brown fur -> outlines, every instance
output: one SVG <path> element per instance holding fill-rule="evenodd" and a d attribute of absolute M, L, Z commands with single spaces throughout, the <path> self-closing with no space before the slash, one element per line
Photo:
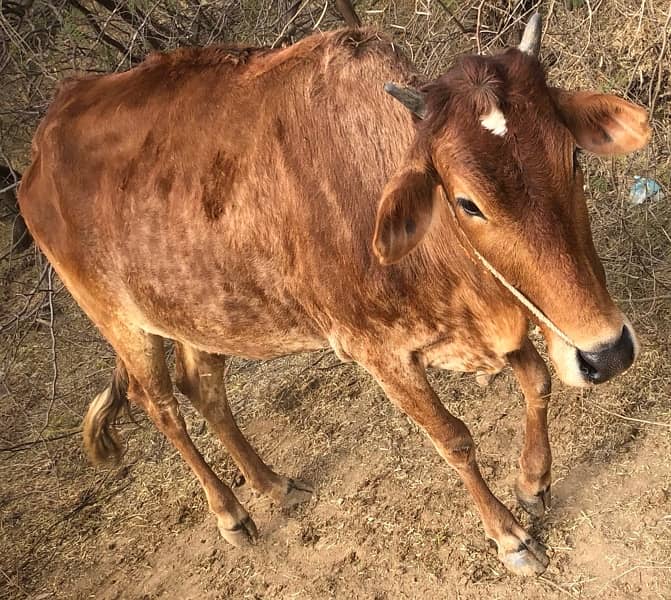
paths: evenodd
<path fill-rule="evenodd" d="M 72 294 L 110 342 L 129 371 L 131 395 L 181 453 L 199 479 L 225 539 L 239 546 L 255 534 L 254 524 L 228 488 L 221 483 L 192 443 L 172 393 L 161 337 L 178 342 L 178 381 L 256 488 L 279 500 L 303 499 L 307 487 L 268 470 L 240 433 L 225 402 L 223 355 L 261 358 L 331 346 L 340 357 L 354 359 L 373 375 L 391 399 L 426 431 L 437 449 L 462 478 L 503 561 L 516 573 L 540 573 L 548 562 L 543 552 L 491 493 L 477 469 L 475 446 L 466 426 L 446 410 L 425 378 L 427 365 L 492 374 L 511 363 L 527 398 L 527 430 L 517 494 L 527 509 L 541 513 L 549 490 L 551 460 L 547 435 L 548 371 L 526 336 L 530 315 L 474 258 L 474 247 L 585 351 L 609 346 L 622 333 L 624 320 L 608 294 L 602 268 L 593 246 L 580 175 L 571 160 L 576 142 L 593 151 L 630 151 L 646 143 L 648 132 L 641 109 L 604 95 L 581 96 L 549 89 L 538 61 L 514 49 L 496 57 L 466 57 L 442 77 L 425 85 L 428 117 L 420 122 L 382 90 L 386 81 L 415 86 L 422 79 L 388 39 L 369 29 L 354 29 L 316 35 L 281 50 L 189 49 L 154 57 L 129 72 L 72 82 L 60 91 L 33 139 L 33 161 L 20 191 L 20 205 L 29 227 Z M 96 455 L 115 449 L 110 427 L 120 401 L 114 394 L 94 403 L 85 434 Z M 553 359 L 564 379 L 579 378 L 576 350 L 545 329 Z M 480 125 L 483 114 L 495 107 L 505 115 L 507 132 L 499 137 Z M 457 199 L 463 195 L 477 202 L 487 220 L 466 216 Z"/>

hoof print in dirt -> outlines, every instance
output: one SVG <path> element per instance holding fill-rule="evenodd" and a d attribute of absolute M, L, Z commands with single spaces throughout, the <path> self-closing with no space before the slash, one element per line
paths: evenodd
<path fill-rule="evenodd" d="M 286 493 L 284 497 L 281 501 L 281 507 L 286 508 L 302 503 L 307 502 L 312 498 L 314 491 L 313 486 L 303 481 L 295 479 L 289 479 L 287 483 Z"/>

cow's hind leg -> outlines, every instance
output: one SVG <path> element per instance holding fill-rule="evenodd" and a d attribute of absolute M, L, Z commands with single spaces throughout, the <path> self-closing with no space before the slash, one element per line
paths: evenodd
<path fill-rule="evenodd" d="M 177 450 L 199 480 L 206 495 L 210 510 L 216 517 L 220 533 L 230 543 L 239 547 L 247 545 L 257 534 L 255 525 L 229 488 L 222 483 L 206 462 L 189 437 L 184 419 L 180 413 L 178 404 L 173 394 L 172 385 L 165 360 L 162 338 L 137 331 L 124 330 L 105 331 L 106 336 L 122 359 L 128 372 L 129 380 L 128 395 L 130 400 L 143 407 L 150 418 Z"/>
<path fill-rule="evenodd" d="M 523 346 L 517 351 L 510 354 L 508 358 L 524 394 L 526 403 L 526 424 L 524 445 L 520 458 L 520 471 L 515 488 L 519 503 L 529 513 L 540 518 L 550 506 L 551 498 L 551 453 L 548 434 L 547 411 L 551 385 L 549 373 L 544 362 L 529 339 L 527 338 Z"/>
<path fill-rule="evenodd" d="M 242 473 L 245 479 L 254 489 L 268 496 L 285 507 L 309 500 L 313 491 L 311 486 L 301 481 L 287 478 L 277 474 L 266 465 L 238 428 L 228 404 L 225 387 L 225 356 L 205 353 L 186 345 L 176 343 L 176 378 L 178 387 L 192 402 L 224 445 Z"/>

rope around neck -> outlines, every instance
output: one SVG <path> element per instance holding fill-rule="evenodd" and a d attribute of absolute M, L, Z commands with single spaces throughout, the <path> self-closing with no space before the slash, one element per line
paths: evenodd
<path fill-rule="evenodd" d="M 471 247 L 475 255 L 491 274 L 523 305 L 538 319 L 542 322 L 564 341 L 571 346 L 576 347 L 571 339 L 531 301 L 521 292 L 514 286 L 508 282 L 502 274 L 490 263 L 471 245 Z"/>
<path fill-rule="evenodd" d="M 576 346 L 568 335 L 567 335 L 530 300 L 519 290 L 514 286 L 483 256 L 474 247 L 459 224 L 452 205 L 447 198 L 447 202 L 458 229 L 473 253 L 481 263 L 511 294 L 528 310 L 540 321 L 544 324 L 566 343 L 575 348 Z"/>

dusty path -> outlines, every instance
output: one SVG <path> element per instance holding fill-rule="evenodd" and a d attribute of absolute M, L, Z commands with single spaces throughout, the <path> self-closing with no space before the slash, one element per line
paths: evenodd
<path fill-rule="evenodd" d="M 61 487 L 60 499 L 47 489 L 54 511 L 35 510 L 46 522 L 61 521 L 42 534 L 27 526 L 31 513 L 17 495 L 3 504 L 3 538 L 28 532 L 38 542 L 22 572 L 21 585 L 29 598 L 409 598 L 497 598 L 542 597 L 671 598 L 671 438 L 667 427 L 624 420 L 602 410 L 612 410 L 630 418 L 669 419 L 660 409 L 668 396 L 668 386 L 613 397 L 636 381 L 636 372 L 624 377 L 618 386 L 586 392 L 559 390 L 553 403 L 552 438 L 555 455 L 554 507 L 545 520 L 530 526 L 549 547 L 553 564 L 540 580 L 521 580 L 506 574 L 483 537 L 478 521 L 461 485 L 414 426 L 392 408 L 368 377 L 353 366 L 338 364 L 334 356 L 313 354 L 262 364 L 235 362 L 230 379 L 232 400 L 250 437 L 273 466 L 315 482 L 319 493 L 310 503 L 287 511 L 276 508 L 244 487 L 235 490 L 253 515 L 263 536 L 252 552 L 243 553 L 220 540 L 194 480 L 174 452 L 147 423 L 124 427 L 129 446 L 124 467 L 101 473 L 85 465 L 76 435 L 54 459 L 61 478 L 67 468 L 74 485 Z M 505 503 L 515 505 L 511 490 L 521 438 L 522 400 L 509 374 L 482 392 L 469 377 L 436 372 L 433 377 L 443 399 L 470 424 L 479 447 L 483 472 Z M 196 442 L 229 481 L 236 472 L 188 405 L 183 406 Z M 22 471 L 18 453 L 3 461 L 3 471 L 14 470 L 13 487 L 26 482 L 38 494 L 40 473 Z M 3 552 L 3 571 L 11 573 L 20 558 Z M 4 597 L 21 597 L 7 586 Z M 35 461 L 43 450 L 33 450 L 30 458 Z M 6 509 L 14 512 L 15 521 L 8 520 Z M 647 410 L 638 411 L 645 398 Z"/>

